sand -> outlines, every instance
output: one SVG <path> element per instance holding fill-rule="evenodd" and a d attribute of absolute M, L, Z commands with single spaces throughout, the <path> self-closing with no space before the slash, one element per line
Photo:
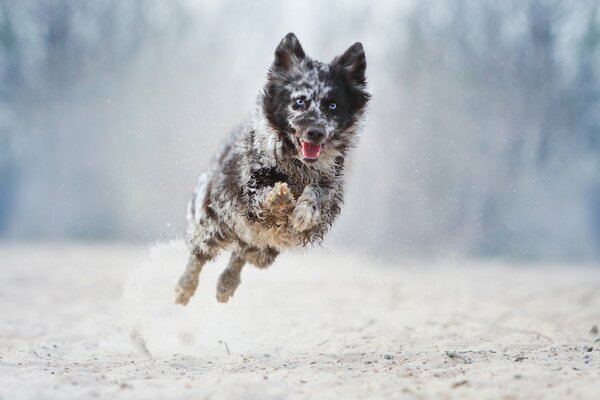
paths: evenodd
<path fill-rule="evenodd" d="M 363 256 L 318 249 L 307 254 L 283 255 L 270 270 L 244 269 L 239 290 L 229 304 L 216 304 L 215 295 L 216 278 L 227 260 L 223 257 L 203 270 L 199 291 L 187 307 L 172 305 L 172 289 L 187 257 L 182 242 L 158 244 L 151 249 L 112 245 L 0 245 L 0 399 L 304 399 L 600 399 L 600 269 L 598 265 L 510 264 L 500 262 L 408 261 L 392 265 Z"/>

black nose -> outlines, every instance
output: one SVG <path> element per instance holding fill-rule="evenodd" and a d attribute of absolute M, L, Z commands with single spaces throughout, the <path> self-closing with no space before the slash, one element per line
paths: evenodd
<path fill-rule="evenodd" d="M 308 138 L 312 141 L 316 142 L 320 142 L 325 136 L 325 132 L 323 129 L 315 128 L 310 128 L 307 132 L 306 134 Z"/>

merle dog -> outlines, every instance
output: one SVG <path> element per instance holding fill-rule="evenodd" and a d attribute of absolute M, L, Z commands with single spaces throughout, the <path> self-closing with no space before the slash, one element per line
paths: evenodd
<path fill-rule="evenodd" d="M 190 255 L 187 267 L 176 287 L 176 303 L 187 304 L 197 288 L 199 274 L 204 264 L 225 249 L 233 250 L 229 264 L 220 277 L 217 289 L 217 301 L 226 303 L 239 285 L 241 268 L 248 262 L 262 269 L 272 264 L 280 251 L 320 242 L 338 215 L 343 201 L 344 164 L 349 149 L 355 145 L 369 98 L 365 79 L 366 60 L 362 45 L 357 42 L 329 64 L 308 58 L 294 33 L 289 33 L 279 44 L 263 90 L 259 95 L 254 115 L 247 124 L 232 133 L 218 152 L 209 171 L 201 175 L 196 189 L 188 207 L 188 240 Z"/>

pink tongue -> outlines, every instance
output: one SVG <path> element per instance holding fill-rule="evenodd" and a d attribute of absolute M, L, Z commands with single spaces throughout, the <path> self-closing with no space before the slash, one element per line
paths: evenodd
<path fill-rule="evenodd" d="M 308 159 L 314 159 L 318 158 L 319 155 L 321 150 L 321 145 L 319 144 L 312 144 L 305 141 L 303 141 L 302 144 L 302 152 L 304 157 Z"/>

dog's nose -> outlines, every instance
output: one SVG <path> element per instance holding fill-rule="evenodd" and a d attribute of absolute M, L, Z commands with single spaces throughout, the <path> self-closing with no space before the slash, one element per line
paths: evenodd
<path fill-rule="evenodd" d="M 323 129 L 315 128 L 310 128 L 307 132 L 307 136 L 311 141 L 315 142 L 319 142 L 323 139 L 325 135 L 325 131 Z"/>

